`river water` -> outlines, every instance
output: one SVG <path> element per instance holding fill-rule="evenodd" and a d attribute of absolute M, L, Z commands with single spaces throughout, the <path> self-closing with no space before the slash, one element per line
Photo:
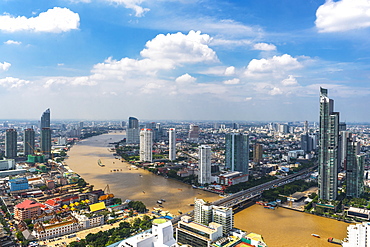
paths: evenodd
<path fill-rule="evenodd" d="M 121 133 L 113 133 L 94 137 L 81 141 L 68 152 L 69 157 L 65 163 L 88 182 L 94 185 L 94 189 L 104 189 L 108 184 L 111 193 L 124 200 L 127 199 L 143 201 L 148 208 L 158 207 L 156 202 L 161 199 L 167 200 L 163 204 L 163 210 L 167 210 L 174 214 L 178 214 L 178 210 L 185 212 L 189 211 L 194 208 L 188 205 L 193 203 L 195 198 L 201 198 L 209 201 L 213 201 L 219 199 L 218 195 L 200 190 L 191 188 L 191 186 L 155 175 L 143 169 L 133 170 L 130 165 L 114 158 L 113 153 L 109 152 L 109 143 L 121 140 L 125 136 Z M 327 237 L 332 237 L 342 239 L 346 236 L 346 231 L 347 223 L 303 213 L 281 208 L 274 210 L 266 209 L 258 205 L 254 205 L 235 214 L 234 218 L 236 227 L 249 232 L 253 232 L 261 234 L 268 246 L 272 247 L 295 246 L 336 246 L 327 242 Z M 106 167 L 100 167 L 97 163 L 99 158 Z M 312 237 L 311 233 L 319 234 L 321 238 Z M 120 172 L 110 172 L 115 169 Z"/>

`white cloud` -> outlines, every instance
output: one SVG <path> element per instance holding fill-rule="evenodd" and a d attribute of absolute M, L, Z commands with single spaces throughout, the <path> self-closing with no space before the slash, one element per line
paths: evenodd
<path fill-rule="evenodd" d="M 196 82 L 196 78 L 191 76 L 190 75 L 186 73 L 186 74 L 180 76 L 175 79 L 176 83 L 184 84 L 188 83 L 192 83 Z"/>
<path fill-rule="evenodd" d="M 247 76 L 259 76 L 267 74 L 280 75 L 278 76 L 284 75 L 286 71 L 294 70 L 303 67 L 301 63 L 295 58 L 287 54 L 285 54 L 281 56 L 273 56 L 272 58 L 266 59 L 255 59 L 251 60 L 246 69 L 245 74 Z"/>
<path fill-rule="evenodd" d="M 21 87 L 32 82 L 25 80 L 23 80 L 18 78 L 10 77 L 5 77 L 7 78 L 0 79 L 0 86 L 2 86 L 8 88 L 16 88 Z"/>
<path fill-rule="evenodd" d="M 147 48 L 141 51 L 141 56 L 148 58 L 152 60 L 162 60 L 167 61 L 169 60 L 176 64 L 188 63 L 209 62 L 217 62 L 218 60 L 216 54 L 208 45 L 212 38 L 208 34 L 203 34 L 199 31 L 190 31 L 187 35 L 180 32 L 173 34 L 169 34 L 165 35 L 161 34 L 157 35 L 153 40 L 147 42 L 146 45 Z"/>
<path fill-rule="evenodd" d="M 339 32 L 370 27 L 370 0 L 342 0 L 334 2 L 333 0 L 328 0 L 317 9 L 316 15 L 316 19 L 315 23 L 317 28 L 319 32 Z"/>
<path fill-rule="evenodd" d="M 298 83 L 296 79 L 293 75 L 289 75 L 287 79 L 285 79 L 281 82 L 283 86 L 284 85 L 285 86 L 298 85 Z"/>
<path fill-rule="evenodd" d="M 69 0 L 69 2 L 74 3 L 89 3 L 92 1 L 90 0 Z"/>
<path fill-rule="evenodd" d="M 14 44 L 15 45 L 20 45 L 22 42 L 11 40 L 7 40 L 9 41 L 5 41 L 4 44 L 10 45 Z"/>
<path fill-rule="evenodd" d="M 69 31 L 73 29 L 78 29 L 80 20 L 79 15 L 66 8 L 55 7 L 53 8 L 41 13 L 35 17 L 28 18 L 24 16 L 13 17 L 8 14 L 0 15 L 0 30 L 11 32 L 24 31 L 47 32 L 51 32 L 56 33 L 65 32 Z"/>
<path fill-rule="evenodd" d="M 231 66 L 227 67 L 224 74 L 228 76 L 236 74 L 235 73 L 235 67 L 234 66 Z"/>
<path fill-rule="evenodd" d="M 249 101 L 253 99 L 252 97 L 247 97 L 243 100 L 248 101 Z"/>
<path fill-rule="evenodd" d="M 45 81 L 43 87 L 45 88 L 49 88 L 53 86 L 54 85 L 63 85 L 82 86 L 93 86 L 97 84 L 97 82 L 90 76 L 83 76 L 79 77 L 53 77 L 45 78 L 44 81 Z"/>
<path fill-rule="evenodd" d="M 262 43 L 256 43 L 258 44 L 254 44 L 253 49 L 256 50 L 268 51 L 272 51 L 276 50 L 276 46 L 272 44 Z"/>
<path fill-rule="evenodd" d="M 282 90 L 279 88 L 275 87 L 267 93 L 271 94 L 269 95 L 278 95 L 283 94 Z"/>
<path fill-rule="evenodd" d="M 5 63 L 0 63 L 0 71 L 7 71 L 11 66 L 11 64 L 7 62 L 3 62 Z"/>
<path fill-rule="evenodd" d="M 141 17 L 147 12 L 151 10 L 148 8 L 143 8 L 143 7 L 139 5 L 145 0 L 105 0 L 112 3 L 121 4 L 122 4 L 126 7 L 125 8 L 133 9 L 135 12 L 135 16 L 137 17 Z"/>
<path fill-rule="evenodd" d="M 224 81 L 224 82 L 222 83 L 231 85 L 235 84 L 239 84 L 240 83 L 240 79 L 236 78 L 233 79 Z"/>
<path fill-rule="evenodd" d="M 216 38 L 214 40 L 213 38 L 210 44 L 214 46 L 233 46 L 231 47 L 238 46 L 248 46 L 253 42 L 250 40 L 243 39 L 241 40 L 239 39 L 235 40 L 231 40 Z"/>

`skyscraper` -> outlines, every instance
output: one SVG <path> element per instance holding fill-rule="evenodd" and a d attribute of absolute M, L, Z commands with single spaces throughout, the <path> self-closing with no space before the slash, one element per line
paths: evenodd
<path fill-rule="evenodd" d="M 41 151 L 47 158 L 50 157 L 51 153 L 51 138 L 50 119 L 50 109 L 48 109 L 42 114 L 41 119 L 41 126 L 40 124 L 41 130 Z"/>
<path fill-rule="evenodd" d="M 140 136 L 139 138 L 140 132 L 139 125 L 139 121 L 137 118 L 133 117 L 129 117 L 128 123 L 127 134 L 126 142 L 132 144 L 138 144 L 140 141 Z"/>
<path fill-rule="evenodd" d="M 24 146 L 24 154 L 25 156 L 29 155 L 34 154 L 35 142 L 35 131 L 31 128 L 29 128 L 24 130 L 24 140 L 23 138 Z"/>
<path fill-rule="evenodd" d="M 176 160 L 176 132 L 174 128 L 170 128 L 169 131 L 169 160 Z"/>
<path fill-rule="evenodd" d="M 253 161 L 258 164 L 262 161 L 262 156 L 263 152 L 262 145 L 258 143 L 254 143 L 256 144 L 253 147 Z"/>
<path fill-rule="evenodd" d="M 346 189 L 346 194 L 348 197 L 357 198 L 363 194 L 364 190 L 364 155 L 359 155 L 359 151 L 360 143 L 355 141 L 355 139 L 350 137 L 346 139 L 347 141 L 346 172 L 346 178 L 347 182 Z"/>
<path fill-rule="evenodd" d="M 327 200 L 334 200 L 337 198 L 338 170 L 338 153 L 339 131 L 339 112 L 334 112 L 334 101 L 328 98 L 328 90 L 320 87 L 320 105 L 319 150 L 319 177 L 318 181 L 319 185 L 319 198 Z"/>
<path fill-rule="evenodd" d="M 209 183 L 207 184 L 211 183 L 211 147 L 206 145 L 203 145 L 199 146 L 199 157 L 198 166 L 199 172 L 198 179 L 198 183 L 203 185 L 204 184 Z"/>
<path fill-rule="evenodd" d="M 17 157 L 17 131 L 14 129 L 8 129 L 6 130 L 5 141 L 5 157 L 8 158 L 13 158 Z"/>
<path fill-rule="evenodd" d="M 151 129 L 142 129 L 140 132 L 140 161 L 152 162 L 152 153 L 153 139 L 152 134 L 153 134 Z"/>
<path fill-rule="evenodd" d="M 204 225 L 208 225 L 211 221 L 212 223 L 212 212 L 213 206 L 209 203 L 202 199 L 195 199 L 194 206 L 194 221 L 198 223 Z"/>
<path fill-rule="evenodd" d="M 239 171 L 245 174 L 249 174 L 249 140 L 248 135 L 241 133 L 227 133 L 226 136 L 226 140 L 225 144 L 226 148 L 225 159 L 226 163 L 226 167 L 232 171 Z"/>

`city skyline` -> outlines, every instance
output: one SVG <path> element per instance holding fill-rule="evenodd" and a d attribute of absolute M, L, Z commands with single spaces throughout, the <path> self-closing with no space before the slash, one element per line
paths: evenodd
<path fill-rule="evenodd" d="M 0 119 L 37 119 L 39 113 L 50 107 L 53 112 L 52 119 L 127 119 L 128 115 L 143 119 L 262 121 L 318 121 L 319 109 L 317 102 L 317 92 L 320 86 L 328 89 L 336 100 L 336 107 L 341 113 L 341 119 L 346 122 L 370 122 L 367 106 L 370 98 L 369 77 L 369 18 L 370 2 L 343 0 L 334 2 L 325 0 L 276 2 L 272 0 L 254 2 L 242 1 L 201 1 L 195 0 L 183 1 L 163 0 L 159 1 L 115 0 L 70 0 L 27 2 L 16 0 L 0 2 L 3 12 L 0 16 L 0 94 L 5 103 L 17 100 L 24 102 L 0 110 Z"/>

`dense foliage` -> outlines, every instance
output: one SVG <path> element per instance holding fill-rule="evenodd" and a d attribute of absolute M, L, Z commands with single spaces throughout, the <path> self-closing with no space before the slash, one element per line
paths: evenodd
<path fill-rule="evenodd" d="M 251 188 L 256 186 L 273 180 L 277 178 L 275 177 L 270 176 L 266 176 L 259 179 L 257 179 L 251 178 L 249 181 L 240 183 L 235 185 L 229 186 L 225 191 L 225 193 L 234 193 Z"/>
<path fill-rule="evenodd" d="M 147 211 L 146 207 L 143 202 L 139 201 L 130 201 L 128 205 L 129 207 L 130 208 L 131 208 L 141 213 L 145 213 Z"/>

